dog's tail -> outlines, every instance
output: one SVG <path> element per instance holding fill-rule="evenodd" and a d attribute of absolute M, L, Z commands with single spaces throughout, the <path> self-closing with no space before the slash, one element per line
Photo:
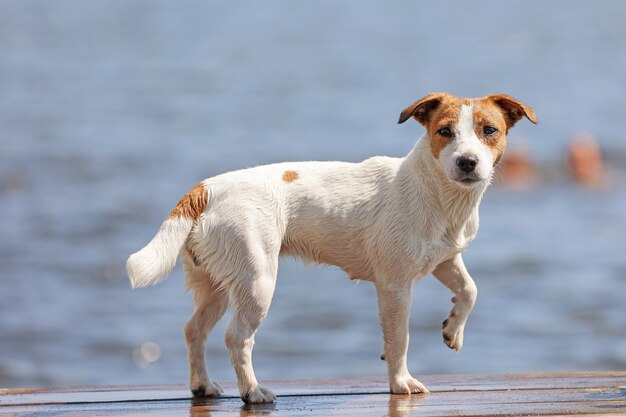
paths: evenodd
<path fill-rule="evenodd" d="M 208 197 L 204 183 L 200 183 L 182 198 L 163 223 L 157 233 L 148 245 L 130 256 L 127 261 L 127 270 L 132 288 L 143 287 L 156 284 L 163 280 L 171 271 L 174 267 L 180 251 L 187 239 L 197 219 L 206 209 Z"/>

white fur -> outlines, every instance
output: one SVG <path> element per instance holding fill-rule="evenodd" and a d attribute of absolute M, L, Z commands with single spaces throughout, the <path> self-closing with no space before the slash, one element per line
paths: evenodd
<path fill-rule="evenodd" d="M 193 220 L 181 217 L 166 220 L 161 226 L 159 231 L 148 245 L 136 253 L 130 256 L 127 262 L 127 271 L 133 288 L 142 287 L 155 284 L 161 281 L 174 267 L 181 248 L 187 239 L 194 223 Z"/>
<path fill-rule="evenodd" d="M 410 375 L 407 367 L 408 323 L 413 283 L 431 272 L 454 293 L 453 307 L 443 329 L 444 342 L 456 351 L 462 348 L 464 326 L 476 299 L 476 286 L 463 265 L 461 253 L 475 237 L 478 227 L 478 205 L 491 177 L 493 158 L 475 136 L 470 107 L 464 107 L 456 131 L 456 140 L 442 151 L 439 160 L 433 157 L 428 135 L 424 136 L 405 158 L 374 157 L 359 163 L 331 162 L 298 162 L 269 165 L 223 174 L 204 181 L 208 196 L 208 207 L 196 221 L 177 219 L 167 220 L 151 243 L 129 259 L 129 273 L 133 287 L 155 283 L 172 268 L 178 251 L 182 248 L 187 285 L 193 293 L 196 310 L 185 329 L 191 373 L 191 387 L 195 395 L 219 395 L 222 389 L 207 376 L 204 360 L 204 343 L 208 333 L 230 304 L 234 313 L 226 334 L 226 341 L 237 376 L 240 392 L 245 402 L 274 402 L 274 393 L 257 383 L 251 357 L 255 331 L 268 311 L 274 291 L 279 255 L 286 254 L 315 262 L 337 265 L 347 272 L 351 278 L 370 281 L 376 285 L 391 392 L 396 393 L 427 392 L 426 388 Z M 478 157 L 480 180 L 470 187 L 455 182 L 454 162 L 457 156 L 469 153 Z M 290 183 L 282 179 L 284 171 L 295 171 L 299 177 Z"/>

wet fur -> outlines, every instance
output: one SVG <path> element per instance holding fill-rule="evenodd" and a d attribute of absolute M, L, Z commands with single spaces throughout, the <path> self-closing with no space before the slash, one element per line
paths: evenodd
<path fill-rule="evenodd" d="M 149 245 L 129 258 L 128 269 L 133 287 L 158 283 L 170 270 L 181 251 L 187 284 L 193 295 L 195 311 L 185 328 L 189 357 L 191 391 L 196 396 L 216 396 L 222 393 L 221 387 L 209 378 L 205 364 L 204 346 L 207 335 L 229 306 L 234 310 L 225 338 L 237 376 L 241 398 L 247 403 L 274 402 L 275 395 L 257 382 L 252 365 L 252 349 L 257 328 L 267 314 L 275 288 L 279 255 L 290 255 L 314 262 L 340 266 L 351 278 L 373 282 L 376 288 L 391 392 L 401 394 L 428 392 L 422 383 L 411 376 L 407 367 L 408 321 L 413 283 L 430 272 L 453 292 L 453 308 L 442 326 L 444 344 L 458 351 L 462 348 L 464 326 L 476 299 L 476 286 L 464 266 L 461 254 L 475 237 L 479 226 L 478 206 L 504 148 L 504 140 L 511 120 L 524 113 L 534 122 L 534 111 L 508 96 L 489 96 L 474 102 L 444 94 L 432 94 L 410 106 L 401 115 L 401 122 L 412 117 L 427 127 L 427 132 L 404 158 L 374 157 L 359 163 L 331 162 L 298 162 L 269 165 L 224 174 L 203 181 L 184 197 Z M 477 159 L 476 181 L 469 185 L 460 182 L 454 164 L 459 155 L 471 155 Z M 495 143 L 488 143 L 474 127 L 489 122 L 503 130 Z M 436 134 L 442 122 L 456 129 L 457 138 L 446 142 Z"/>

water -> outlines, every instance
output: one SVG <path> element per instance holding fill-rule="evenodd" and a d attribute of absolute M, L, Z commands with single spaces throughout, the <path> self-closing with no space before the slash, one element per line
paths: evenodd
<path fill-rule="evenodd" d="M 411 318 L 410 367 L 414 373 L 480 373 L 626 369 L 626 242 L 626 198 L 622 165 L 625 160 L 626 92 L 626 3 L 619 1 L 572 2 L 564 0 L 494 6 L 493 2 L 441 2 L 424 6 L 412 1 L 366 4 L 360 1 L 227 3 L 146 1 L 13 1 L 0 2 L 0 383 L 3 387 L 90 384 L 186 383 L 187 369 L 182 327 L 191 313 L 190 296 L 184 292 L 180 267 L 160 287 L 131 291 L 124 273 L 125 257 L 145 244 L 183 193 L 200 179 L 232 169 L 285 160 L 359 160 L 375 154 L 402 156 L 423 131 L 415 124 L 395 125 L 398 114 L 407 105 L 430 91 L 449 91 L 466 97 L 504 91 L 535 107 L 541 125 L 522 122 L 510 133 L 510 147 L 527 149 L 542 166 L 558 169 L 569 134 L 584 129 L 595 133 L 614 170 L 612 188 L 591 192 L 557 179 L 522 192 L 494 186 L 481 206 L 481 232 L 464 257 L 479 287 L 479 300 L 467 326 L 464 351 L 456 355 L 441 343 L 440 326 L 450 307 L 448 291 L 430 276 L 417 284 Z M 334 267 L 306 267 L 295 261 L 284 261 L 273 306 L 258 335 L 255 356 L 257 374 L 264 379 L 385 374 L 373 286 L 353 283 Z M 234 380 L 223 340 L 226 319 L 218 325 L 207 346 L 209 368 L 218 380 Z"/>

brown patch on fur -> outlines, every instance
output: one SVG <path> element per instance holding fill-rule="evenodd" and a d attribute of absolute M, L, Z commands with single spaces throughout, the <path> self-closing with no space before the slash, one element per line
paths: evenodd
<path fill-rule="evenodd" d="M 473 106 L 473 121 L 476 135 L 484 144 L 488 146 L 494 158 L 494 166 L 498 164 L 504 153 L 506 146 L 506 136 L 508 129 L 505 118 L 497 106 L 485 99 L 479 99 L 474 101 Z M 495 133 L 488 135 L 484 134 L 484 129 L 487 125 L 498 129 Z"/>
<path fill-rule="evenodd" d="M 504 94 L 494 94 L 484 98 L 484 100 L 490 101 L 501 110 L 507 125 L 507 130 L 514 126 L 517 121 L 524 117 L 528 118 L 532 123 L 537 124 L 537 119 L 534 110 L 512 97 Z"/>
<path fill-rule="evenodd" d="M 398 122 L 399 124 L 403 123 L 411 117 L 414 117 L 419 122 L 425 125 L 430 118 L 432 112 L 439 107 L 444 99 L 453 97 L 446 93 L 432 93 L 428 95 L 410 105 L 402 111 Z"/>
<path fill-rule="evenodd" d="M 446 138 L 442 137 L 438 135 L 434 135 L 436 136 L 431 136 L 431 151 L 435 159 L 438 159 L 441 152 L 450 142 L 450 140 Z"/>
<path fill-rule="evenodd" d="M 184 196 L 170 213 L 168 218 L 185 217 L 196 220 L 205 209 L 207 205 L 208 195 L 203 183 L 199 183 Z"/>
<path fill-rule="evenodd" d="M 428 131 L 428 135 L 431 139 L 430 145 L 433 156 L 438 159 L 441 151 L 455 139 L 446 137 L 438 133 L 439 130 L 448 127 L 454 134 L 455 128 L 458 124 L 461 107 L 464 103 L 463 99 L 447 95 L 442 98 L 441 105 L 431 113 L 429 119 L 424 124 Z"/>
<path fill-rule="evenodd" d="M 283 173 L 282 178 L 283 181 L 289 183 L 296 181 L 299 177 L 299 176 L 298 172 L 289 170 Z"/>

